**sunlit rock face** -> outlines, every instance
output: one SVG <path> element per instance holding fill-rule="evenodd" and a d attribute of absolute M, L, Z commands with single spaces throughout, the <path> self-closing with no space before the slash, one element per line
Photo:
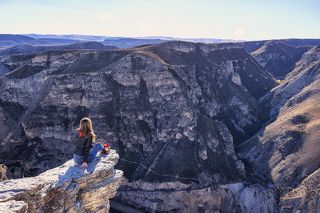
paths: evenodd
<path fill-rule="evenodd" d="M 211 185 L 242 181 L 246 179 L 246 173 L 243 163 L 237 157 L 234 150 L 234 145 L 239 144 L 259 129 L 264 116 L 264 107 L 259 104 L 258 99 L 276 85 L 274 78 L 268 73 L 246 52 L 238 44 L 200 44 L 184 42 L 170 42 L 162 44 L 146 46 L 132 49 L 109 51 L 62 51 L 33 55 L 28 62 L 14 70 L 5 74 L 0 77 L 0 118 L 3 125 L 0 132 L 0 155 L 15 177 L 31 176 L 60 165 L 72 156 L 74 146 L 69 141 L 74 139 L 76 129 L 82 116 L 89 116 L 93 121 L 98 143 L 108 142 L 121 155 L 117 167 L 123 171 L 128 182 L 139 181 L 156 184 L 173 181 L 200 187 L 210 187 Z"/>
<path fill-rule="evenodd" d="M 7 180 L 0 182 L 0 212 L 98 212 L 109 212 L 109 200 L 115 196 L 116 191 L 120 185 L 122 180 L 123 172 L 119 170 L 115 170 L 114 167 L 118 160 L 119 156 L 113 149 L 109 155 L 101 154 L 91 163 L 87 169 L 82 169 L 79 165 L 75 165 L 72 159 L 58 167 L 49 170 L 35 177 Z"/>

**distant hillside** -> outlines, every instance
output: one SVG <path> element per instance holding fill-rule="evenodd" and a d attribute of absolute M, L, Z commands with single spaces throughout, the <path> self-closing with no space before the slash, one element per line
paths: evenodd
<path fill-rule="evenodd" d="M 252 52 L 262 47 L 266 42 L 273 41 L 277 41 L 285 43 L 285 44 L 297 47 L 298 46 L 311 46 L 320 45 L 320 39 L 277 39 L 273 40 L 269 40 L 253 41 L 241 42 L 241 45 L 242 43 L 244 49 L 248 52 Z"/>
<path fill-rule="evenodd" d="M 0 40 L 3 41 L 7 41 L 20 42 L 24 42 L 32 40 L 33 40 L 35 39 L 27 36 L 22 35 L 6 34 L 0 34 Z"/>
<path fill-rule="evenodd" d="M 44 38 L 49 39 L 60 39 L 85 41 L 97 41 L 101 42 L 105 39 L 109 37 L 105 36 L 101 36 L 89 35 L 81 35 L 73 34 L 63 35 L 45 34 L 23 34 L 25 35 L 36 39 L 40 39 Z"/>
<path fill-rule="evenodd" d="M 174 37 L 158 36 L 136 37 L 119 37 L 105 36 L 87 35 L 83 35 L 73 34 L 65 35 L 43 34 L 24 34 L 36 39 L 64 39 L 68 40 L 89 41 L 95 41 L 102 42 L 107 45 L 112 45 L 116 46 L 120 48 L 129 48 L 137 46 L 145 45 L 150 44 L 157 44 L 162 43 L 168 41 L 172 41 L 177 40 L 182 41 L 202 43 L 217 43 L 236 42 L 236 40 L 225 39 L 209 38 L 182 38 Z"/>
<path fill-rule="evenodd" d="M 126 38 L 122 38 L 118 39 L 105 39 L 103 42 L 104 44 L 109 45 L 116 46 L 120 48 L 127 48 L 144 45 L 151 44 L 157 44 L 166 42 L 168 40 L 154 39 L 144 39 Z"/>
<path fill-rule="evenodd" d="M 90 41 L 101 42 L 106 45 L 111 46 L 115 46 L 119 48 L 130 48 L 138 46 L 146 45 L 163 43 L 164 42 L 176 40 L 192 42 L 211 43 L 216 43 L 233 42 L 233 40 L 220 39 L 210 38 L 185 38 L 165 37 L 161 36 L 155 37 L 115 37 L 105 36 L 83 35 L 78 35 L 74 34 L 66 35 L 58 35 L 36 34 L 15 35 L 7 34 L 3 34 L 2 39 L 0 35 L 0 49 L 21 45 L 51 46 L 66 45 L 82 42 L 88 42 Z"/>
<path fill-rule="evenodd" d="M 263 46 L 251 53 L 252 56 L 269 72 L 277 78 L 282 79 L 288 74 L 290 70 L 292 70 L 295 63 L 299 60 L 303 53 L 311 48 L 308 46 L 292 46 L 285 43 L 281 41 L 267 41 Z"/>
<path fill-rule="evenodd" d="M 0 50 L 0 55 L 24 54 L 28 54 L 39 53 L 50 51 L 69 50 L 85 50 L 83 49 L 90 50 L 104 50 L 117 49 L 117 47 L 104 45 L 102 43 L 98 42 L 84 42 L 80 43 L 77 43 L 68 45 L 56 46 L 40 46 L 24 45 L 19 45 L 2 50 Z"/>
<path fill-rule="evenodd" d="M 28 43 L 34 40 L 35 39 L 27 36 L 20 35 L 6 34 L 0 34 L 0 47 L 7 47 L 17 45 L 17 44 Z"/>
<path fill-rule="evenodd" d="M 62 45 L 71 44 L 79 42 L 78 40 L 69 39 L 57 38 L 35 38 L 28 36 L 23 35 L 5 34 L 0 34 L 0 47 L 1 49 L 18 45 Z"/>
<path fill-rule="evenodd" d="M 128 48 L 140 46 L 144 45 L 157 44 L 163 43 L 169 41 L 182 41 L 200 43 L 218 43 L 235 42 L 234 40 L 218 39 L 213 39 L 215 38 L 210 39 L 206 38 L 185 38 L 165 37 L 146 37 L 144 38 L 117 38 L 119 39 L 112 38 L 108 38 L 103 41 L 103 44 L 116 46 L 120 48 Z"/>
<path fill-rule="evenodd" d="M 68 44 L 72 44 L 77 42 L 81 42 L 78 40 L 69 39 L 55 38 L 40 38 L 36 39 L 36 44 L 50 44 L 54 45 L 61 44 L 61 45 Z"/>

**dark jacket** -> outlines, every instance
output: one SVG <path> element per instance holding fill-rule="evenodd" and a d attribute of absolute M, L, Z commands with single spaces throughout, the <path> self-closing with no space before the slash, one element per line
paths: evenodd
<path fill-rule="evenodd" d="M 74 142 L 76 146 L 75 147 L 74 154 L 76 154 L 84 157 L 83 162 L 87 162 L 88 163 L 89 152 L 92 147 L 93 147 L 92 136 L 90 135 L 88 136 L 81 137 L 79 136 Z"/>

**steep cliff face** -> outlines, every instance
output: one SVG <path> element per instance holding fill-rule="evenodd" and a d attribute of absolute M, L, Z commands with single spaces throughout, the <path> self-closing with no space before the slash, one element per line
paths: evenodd
<path fill-rule="evenodd" d="M 116 191 L 120 185 L 122 180 L 123 172 L 119 170 L 115 170 L 114 167 L 118 160 L 119 156 L 113 149 L 109 155 L 100 155 L 91 163 L 87 169 L 83 169 L 78 165 L 74 165 L 73 159 L 68 161 L 62 165 L 53 169 L 48 170 L 36 177 L 17 179 L 7 180 L 0 182 L 0 212 L 87 212 L 109 212 L 109 200 L 115 196 Z"/>
<path fill-rule="evenodd" d="M 30 58 L 23 63 L 6 58 L 6 64 L 18 65 L 16 69 L 0 77 L 0 118 L 3 125 L 0 134 L 0 157 L 16 177 L 36 175 L 45 170 L 59 165 L 72 156 L 73 147 L 70 142 L 80 119 L 85 115 L 93 119 L 98 142 L 108 141 L 120 154 L 119 168 L 123 170 L 128 183 L 139 181 L 143 184 L 164 184 L 175 182 L 188 185 L 197 194 L 199 189 L 217 185 L 246 181 L 246 172 L 243 164 L 237 157 L 234 150 L 234 144 L 239 144 L 259 129 L 263 116 L 263 107 L 257 100 L 276 85 L 274 78 L 268 73 L 247 53 L 238 44 L 215 44 L 209 45 L 184 42 L 170 42 L 159 45 L 154 45 L 125 50 L 105 51 L 64 51 L 25 56 Z M 140 194 L 132 192 L 129 198 L 118 197 L 117 202 L 122 203 L 129 199 L 136 200 Z M 156 196 L 163 209 L 167 209 L 167 203 L 161 200 L 165 195 L 160 191 Z M 225 189 L 218 189 L 233 197 L 238 196 Z M 187 199 L 192 195 L 185 191 L 180 199 Z M 274 202 L 274 193 L 268 197 Z M 123 183 L 122 188 L 130 187 Z"/>
<path fill-rule="evenodd" d="M 1 118 L 4 126 L 1 130 L 1 156 L 9 167 L 15 169 L 14 174 L 19 177 L 20 170 L 25 175 L 33 175 L 60 164 L 72 154 L 72 147 L 69 142 L 81 116 L 91 116 L 95 122 L 95 128 L 101 141 L 108 141 L 118 149 L 122 159 L 118 166 L 126 171 L 126 176 L 133 180 L 142 179 L 150 181 L 161 180 L 179 180 L 200 181 L 204 178 L 215 176 L 214 181 L 222 182 L 242 179 L 244 172 L 243 166 L 234 154 L 233 145 L 233 137 L 238 138 L 238 143 L 257 129 L 261 119 L 257 99 L 276 84 L 273 79 L 239 46 L 234 44 L 212 45 L 195 44 L 184 42 L 170 42 L 162 45 L 146 47 L 132 50 L 106 51 L 100 52 L 80 51 L 48 53 L 33 56 L 30 61 L 0 78 L 1 104 Z"/>
<path fill-rule="evenodd" d="M 320 98 L 319 94 L 320 90 L 320 47 L 314 47 L 304 54 L 296 64 L 295 69 L 289 73 L 283 83 L 275 88 L 267 95 L 261 99 L 265 104 L 270 103 L 271 111 L 271 115 L 274 119 L 249 140 L 239 146 L 239 152 L 244 159 L 251 163 L 257 172 L 273 182 L 280 192 L 280 205 L 283 211 L 295 212 L 299 210 L 305 212 L 312 211 L 316 209 L 320 209 L 319 202 L 319 183 L 320 148 L 319 143 L 320 115 L 319 105 Z"/>

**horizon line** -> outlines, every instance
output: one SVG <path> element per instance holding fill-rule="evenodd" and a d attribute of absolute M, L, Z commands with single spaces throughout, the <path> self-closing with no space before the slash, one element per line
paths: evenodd
<path fill-rule="evenodd" d="M 294 37 L 276 38 L 272 38 L 242 39 L 226 38 L 206 37 L 192 37 L 194 36 L 189 37 L 169 36 L 164 35 L 136 36 L 135 35 L 129 36 L 120 35 L 118 36 L 111 36 L 99 34 L 86 34 L 70 33 L 62 34 L 42 33 L 0 33 L 0 35 L 22 35 L 26 36 L 31 35 L 36 35 L 57 36 L 73 36 L 71 35 L 80 36 L 95 36 L 99 37 L 120 38 L 128 38 L 143 39 L 148 38 L 159 39 L 163 38 L 180 39 L 210 39 L 223 40 L 227 40 L 239 42 L 254 41 L 277 40 L 286 40 L 293 39 L 291 40 L 298 39 L 320 39 L 320 38 L 310 37 Z"/>

